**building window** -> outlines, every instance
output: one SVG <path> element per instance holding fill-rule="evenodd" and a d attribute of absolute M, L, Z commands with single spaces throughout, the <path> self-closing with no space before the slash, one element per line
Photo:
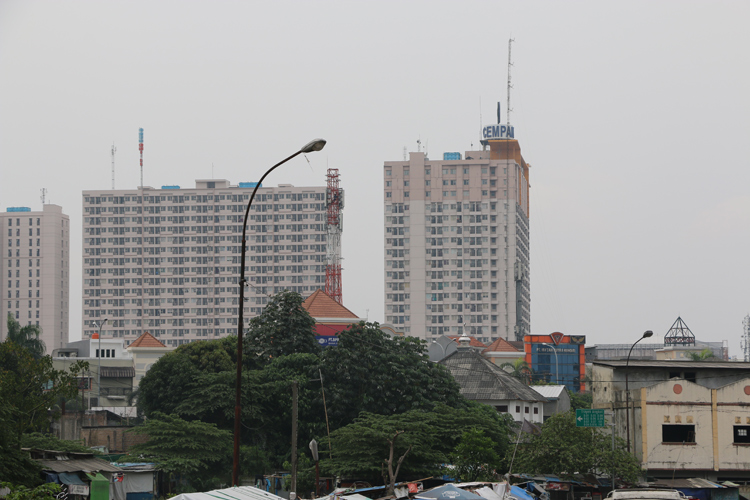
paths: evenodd
<path fill-rule="evenodd" d="M 672 444 L 695 444 L 695 425 L 666 425 L 662 425 L 662 442 Z"/>
<path fill-rule="evenodd" d="M 535 407 L 533 413 L 536 415 L 538 415 L 539 411 L 539 408 L 537 407 Z"/>
<path fill-rule="evenodd" d="M 499 405 L 495 407 L 497 411 L 503 413 L 508 413 L 508 405 Z"/>
<path fill-rule="evenodd" d="M 519 405 L 516 405 L 515 411 L 516 413 L 520 413 L 521 411 L 521 409 Z"/>
<path fill-rule="evenodd" d="M 529 407 L 525 407 L 524 409 L 524 413 L 528 414 L 529 412 Z"/>
<path fill-rule="evenodd" d="M 386 192 L 386 198 L 390 198 L 392 197 L 392 193 L 390 192 Z"/>
<path fill-rule="evenodd" d="M 750 444 L 750 426 L 740 426 L 734 425 L 734 444 Z"/>

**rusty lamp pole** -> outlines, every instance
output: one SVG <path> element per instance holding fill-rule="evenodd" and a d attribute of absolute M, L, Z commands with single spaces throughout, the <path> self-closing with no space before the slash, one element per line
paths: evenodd
<path fill-rule="evenodd" d="M 627 444 L 627 451 L 629 454 L 631 450 L 630 445 L 630 429 L 629 425 L 630 417 L 629 419 L 630 407 L 629 387 L 628 382 L 628 366 L 630 357 L 633 349 L 637 343 L 644 339 L 652 336 L 653 332 L 650 330 L 644 332 L 641 338 L 638 339 L 631 347 L 628 356 L 626 360 L 625 373 L 626 397 L 626 422 Z"/>
<path fill-rule="evenodd" d="M 246 235 L 249 212 L 256 193 L 266 176 L 275 169 L 298 155 L 322 150 L 326 143 L 324 139 L 315 139 L 304 146 L 298 151 L 273 166 L 265 172 L 256 185 L 250 197 L 245 213 L 243 224 L 239 289 L 239 306 L 238 323 L 236 388 L 234 434 L 233 451 L 233 467 L 232 482 L 233 486 L 239 486 L 239 455 L 241 408 L 241 390 L 242 356 L 243 351 L 242 344 L 243 335 L 244 291 L 247 280 L 245 276 Z"/>

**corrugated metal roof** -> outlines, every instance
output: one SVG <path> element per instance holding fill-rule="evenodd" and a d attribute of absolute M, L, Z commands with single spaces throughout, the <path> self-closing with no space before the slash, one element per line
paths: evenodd
<path fill-rule="evenodd" d="M 530 388 L 531 388 L 543 396 L 547 398 L 559 398 L 563 391 L 567 388 L 563 385 L 531 385 Z"/>
<path fill-rule="evenodd" d="M 640 368 L 682 368 L 694 370 L 716 369 L 737 370 L 750 370 L 750 363 L 746 362 L 720 361 L 660 360 L 635 360 L 631 359 L 628 364 L 629 368 L 639 367 Z M 627 360 L 595 360 L 591 363 L 595 365 L 609 366 L 615 368 L 625 368 Z"/>
<path fill-rule="evenodd" d="M 68 472 L 90 472 L 94 471 L 117 472 L 121 470 L 111 465 L 107 462 L 103 460 L 95 458 L 88 458 L 86 459 L 69 459 L 65 460 L 47 459 L 36 459 L 43 469 L 53 471 L 57 473 Z"/>
<path fill-rule="evenodd" d="M 102 366 L 101 369 L 101 377 L 108 378 L 133 378 L 135 375 L 135 369 L 132 367 L 106 367 Z"/>
<path fill-rule="evenodd" d="M 449 370 L 460 387 L 460 393 L 468 399 L 484 401 L 489 400 L 514 400 L 547 402 L 546 398 L 524 384 L 472 349 L 460 349 L 438 362 Z"/>

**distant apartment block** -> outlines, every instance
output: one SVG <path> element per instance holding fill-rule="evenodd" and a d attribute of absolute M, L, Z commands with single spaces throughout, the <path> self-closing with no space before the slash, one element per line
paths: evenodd
<path fill-rule="evenodd" d="M 227 336 L 237 332 L 242 224 L 254 183 L 231 184 L 226 180 L 197 180 L 195 188 L 184 189 L 178 186 L 146 187 L 127 190 L 83 191 L 83 337 L 87 338 L 96 331 L 96 323 L 108 318 L 102 336 L 123 338 L 128 345 L 146 331 L 170 347 L 196 340 Z M 326 247 L 326 186 L 300 187 L 280 185 L 259 188 L 249 215 L 246 272 L 249 281 L 244 308 L 246 318 L 258 315 L 271 294 L 291 289 L 305 296 L 325 285 Z"/>
<path fill-rule="evenodd" d="M 13 207 L 0 214 L 0 232 L 4 236 L 0 241 L 0 272 L 3 278 L 0 282 L 0 342 L 7 337 L 7 317 L 9 313 L 21 326 L 36 325 L 42 329 L 41 339 L 45 342 L 48 353 L 67 344 L 69 331 L 69 295 L 70 227 L 69 217 L 62 212 L 62 207 L 46 203 L 41 211 L 33 211 L 28 207 Z"/>
<path fill-rule="evenodd" d="M 465 152 L 463 159 L 460 153 L 445 153 L 442 160 L 430 160 L 423 152 L 411 153 L 408 161 L 389 161 L 384 164 L 385 254 L 385 321 L 403 328 L 405 334 L 433 341 L 443 335 L 469 335 L 486 344 L 498 339 L 519 340 L 530 333 L 529 226 L 529 166 L 522 157 L 517 139 L 505 138 L 501 140 L 488 140 L 485 150 Z"/>

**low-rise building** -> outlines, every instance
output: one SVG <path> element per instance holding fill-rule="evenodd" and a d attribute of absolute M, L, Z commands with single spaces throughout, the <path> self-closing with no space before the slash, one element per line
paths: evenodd
<path fill-rule="evenodd" d="M 493 406 L 498 412 L 510 414 L 517 423 L 526 420 L 535 423 L 542 423 L 544 418 L 544 403 L 548 402 L 544 397 L 512 376 L 470 347 L 468 337 L 462 337 L 457 350 L 439 362 L 449 370 L 460 387 L 460 393 L 468 399 Z"/>
<path fill-rule="evenodd" d="M 658 478 L 687 477 L 700 477 L 714 481 L 750 481 L 750 363 L 728 362 L 656 361 L 599 361 L 592 364 L 589 375 L 594 407 L 614 410 L 616 434 L 628 441 L 632 450 L 649 476 Z"/>
<path fill-rule="evenodd" d="M 547 399 L 547 401 L 544 405 L 544 420 L 546 420 L 553 415 L 560 413 L 564 413 L 570 410 L 571 406 L 571 401 L 568 391 L 564 385 L 533 385 L 529 387 L 534 390 Z"/>

